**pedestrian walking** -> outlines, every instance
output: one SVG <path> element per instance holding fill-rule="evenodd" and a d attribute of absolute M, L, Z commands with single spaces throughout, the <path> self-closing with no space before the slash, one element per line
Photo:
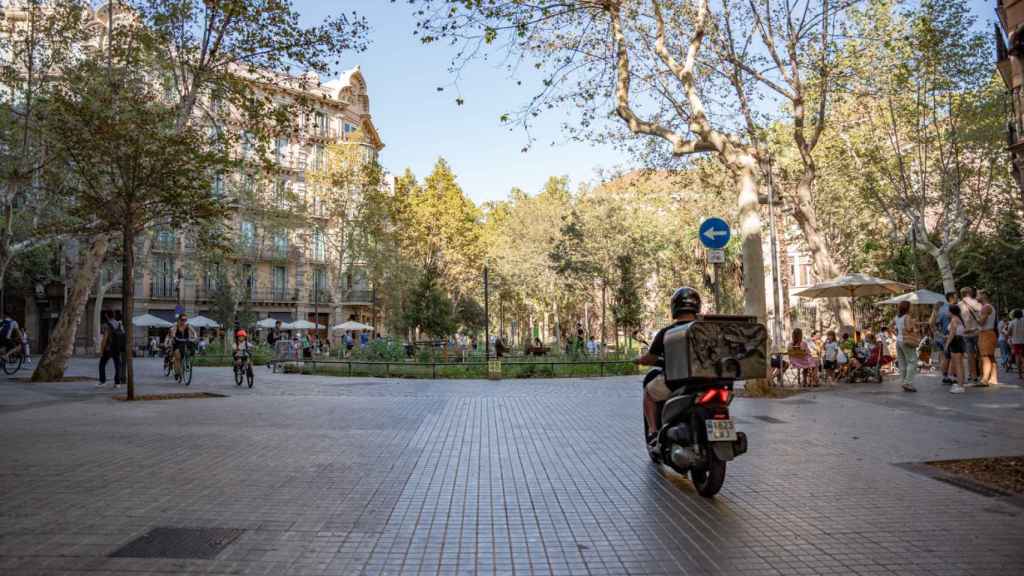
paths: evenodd
<path fill-rule="evenodd" d="M 956 394 L 964 393 L 965 377 L 965 368 L 963 363 L 965 350 L 965 340 L 964 336 L 965 330 L 964 321 L 961 314 L 960 305 L 949 305 L 950 320 L 944 348 L 950 357 L 949 363 L 950 371 L 956 378 L 951 387 L 950 392 Z"/>
<path fill-rule="evenodd" d="M 24 359 L 24 363 L 26 366 L 31 365 L 31 356 L 30 343 L 29 336 L 27 330 L 23 329 L 21 331 L 21 339 L 22 351 Z"/>
<path fill-rule="evenodd" d="M 943 375 L 942 382 L 945 384 L 951 384 L 955 381 L 950 376 L 950 365 L 951 357 L 948 351 L 947 342 L 949 334 L 949 326 L 952 316 L 950 313 L 950 307 L 958 304 L 958 296 L 956 292 L 952 291 L 946 293 L 946 303 L 941 306 L 938 316 L 937 325 L 936 325 L 938 333 L 936 340 L 942 350 L 941 367 Z"/>
<path fill-rule="evenodd" d="M 913 318 L 909 314 L 911 303 L 904 301 L 899 303 L 896 320 L 894 320 L 896 356 L 903 390 L 907 392 L 916 392 L 913 382 L 918 370 L 918 357 L 917 348 L 921 342 L 921 332 Z"/>
<path fill-rule="evenodd" d="M 1019 379 L 1024 380 L 1024 311 L 1018 309 L 1013 312 L 1013 319 L 1011 323 L 1009 332 L 1012 349 Z"/>
<path fill-rule="evenodd" d="M 1010 316 L 1001 318 L 998 322 L 998 345 L 1000 353 L 1000 365 L 1003 370 L 1009 371 L 1012 357 L 1012 349 L 1009 332 L 1012 316 L 1012 310 Z"/>
<path fill-rule="evenodd" d="M 99 366 L 99 381 L 96 387 L 103 387 L 106 383 L 106 366 L 109 361 L 113 361 L 114 367 L 114 389 L 122 383 L 122 353 L 126 340 L 126 335 L 122 325 L 112 312 L 108 310 L 103 313 L 104 322 L 101 328 L 102 334 L 100 347 L 101 355 Z"/>
<path fill-rule="evenodd" d="M 998 339 L 997 330 L 997 312 L 991 301 L 991 295 L 985 290 L 979 290 L 977 294 L 981 308 L 980 312 L 979 353 L 981 367 L 979 386 L 998 386 L 998 370 L 995 358 L 995 353 Z"/>
<path fill-rule="evenodd" d="M 976 293 L 973 287 L 963 287 L 960 292 L 960 304 L 961 314 L 964 324 L 964 352 L 967 364 L 968 381 L 972 384 L 977 384 L 979 377 L 979 339 L 981 327 L 981 304 L 976 299 Z"/>

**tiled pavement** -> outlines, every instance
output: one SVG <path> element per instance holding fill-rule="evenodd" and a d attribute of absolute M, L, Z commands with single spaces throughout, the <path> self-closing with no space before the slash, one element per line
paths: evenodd
<path fill-rule="evenodd" d="M 33 384 L 0 379 L 0 574 L 693 574 L 1024 574 L 1024 510 L 1018 502 L 980 495 L 893 465 L 930 459 L 1024 453 L 1024 391 L 1016 386 L 952 396 L 933 379 L 921 378 L 918 395 L 905 395 L 892 383 L 807 394 L 785 400 L 737 400 L 732 409 L 750 438 L 751 451 L 730 465 L 724 489 L 713 502 L 697 496 L 688 481 L 650 464 L 642 448 L 635 378 L 515 381 L 432 381 L 339 379 L 258 372 L 254 390 L 235 388 L 228 369 L 197 368 L 193 389 L 229 394 L 229 398 L 121 404 L 89 383 Z M 213 560 L 113 558 L 109 554 L 157 526 L 238 528 L 245 531 Z M 143 393 L 176 389 L 157 374 L 160 361 L 139 361 Z M 72 372 L 91 373 L 95 361 L 76 360 Z"/>

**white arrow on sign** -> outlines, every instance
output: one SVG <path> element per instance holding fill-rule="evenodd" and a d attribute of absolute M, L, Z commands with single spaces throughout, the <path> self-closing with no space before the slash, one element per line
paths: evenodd
<path fill-rule="evenodd" d="M 726 236 L 730 234 L 728 230 L 709 229 L 704 232 L 704 236 L 708 238 L 712 241 L 721 236 Z"/>

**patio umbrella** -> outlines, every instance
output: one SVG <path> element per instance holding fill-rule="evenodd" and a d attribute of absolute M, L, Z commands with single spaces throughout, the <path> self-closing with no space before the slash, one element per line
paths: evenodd
<path fill-rule="evenodd" d="M 348 321 L 332 327 L 332 331 L 369 331 L 373 330 L 372 326 L 367 325 L 356 321 Z"/>
<path fill-rule="evenodd" d="M 900 282 L 873 277 L 865 274 L 853 273 L 823 282 L 804 289 L 793 295 L 806 298 L 823 298 L 846 297 L 852 299 L 861 296 L 867 296 L 895 294 L 913 287 Z M 854 325 L 856 328 L 856 320 L 854 311 Z"/>
<path fill-rule="evenodd" d="M 267 317 L 261 320 L 256 323 L 256 327 L 257 326 L 261 328 L 271 329 L 276 327 L 276 323 L 279 319 Z"/>
<path fill-rule="evenodd" d="M 284 329 L 293 330 L 308 330 L 321 329 L 325 326 L 318 324 L 305 320 L 297 320 L 297 321 L 285 324 L 283 326 Z"/>
<path fill-rule="evenodd" d="M 878 305 L 895 305 L 905 301 L 917 305 L 933 305 L 937 303 L 946 303 L 945 296 L 941 294 L 924 289 L 921 289 L 916 291 L 908 293 L 879 302 Z"/>
<path fill-rule="evenodd" d="M 220 324 L 210 318 L 200 315 L 188 319 L 187 323 L 195 328 L 220 328 Z"/>
<path fill-rule="evenodd" d="M 168 328 L 174 325 L 173 324 L 155 316 L 150 314 L 142 314 L 144 315 L 137 316 L 132 319 L 132 325 L 139 327 Z"/>

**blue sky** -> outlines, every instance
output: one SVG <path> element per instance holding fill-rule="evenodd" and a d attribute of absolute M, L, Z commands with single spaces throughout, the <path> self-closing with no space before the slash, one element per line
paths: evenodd
<path fill-rule="evenodd" d="M 520 152 L 528 139 L 521 130 L 504 128 L 499 121 L 500 115 L 523 104 L 532 94 L 537 85 L 518 87 L 506 73 L 485 62 L 476 62 L 463 72 L 460 88 L 465 104 L 457 107 L 453 88 L 438 93 L 437 86 L 450 86 L 452 78 L 447 69 L 453 50 L 441 44 L 423 46 L 412 34 L 414 23 L 409 6 L 402 1 L 394 4 L 387 0 L 343 0 L 337 3 L 320 0 L 292 0 L 305 22 L 312 23 L 333 12 L 355 10 L 369 20 L 371 44 L 367 52 L 345 54 L 347 66 L 361 65 L 371 100 L 371 114 L 386 146 L 380 158 L 385 167 L 396 175 L 409 166 L 420 179 L 427 175 L 438 157 L 444 157 L 452 166 L 464 191 L 477 203 L 504 198 L 513 186 L 535 194 L 549 176 L 568 175 L 574 184 L 596 178 L 598 171 L 629 165 L 630 159 L 623 153 L 604 146 L 568 142 L 559 129 L 559 118 L 553 114 L 541 117 L 534 130 L 535 144 L 527 153 Z M 993 21 L 995 0 L 970 0 L 974 11 L 984 21 Z"/>

